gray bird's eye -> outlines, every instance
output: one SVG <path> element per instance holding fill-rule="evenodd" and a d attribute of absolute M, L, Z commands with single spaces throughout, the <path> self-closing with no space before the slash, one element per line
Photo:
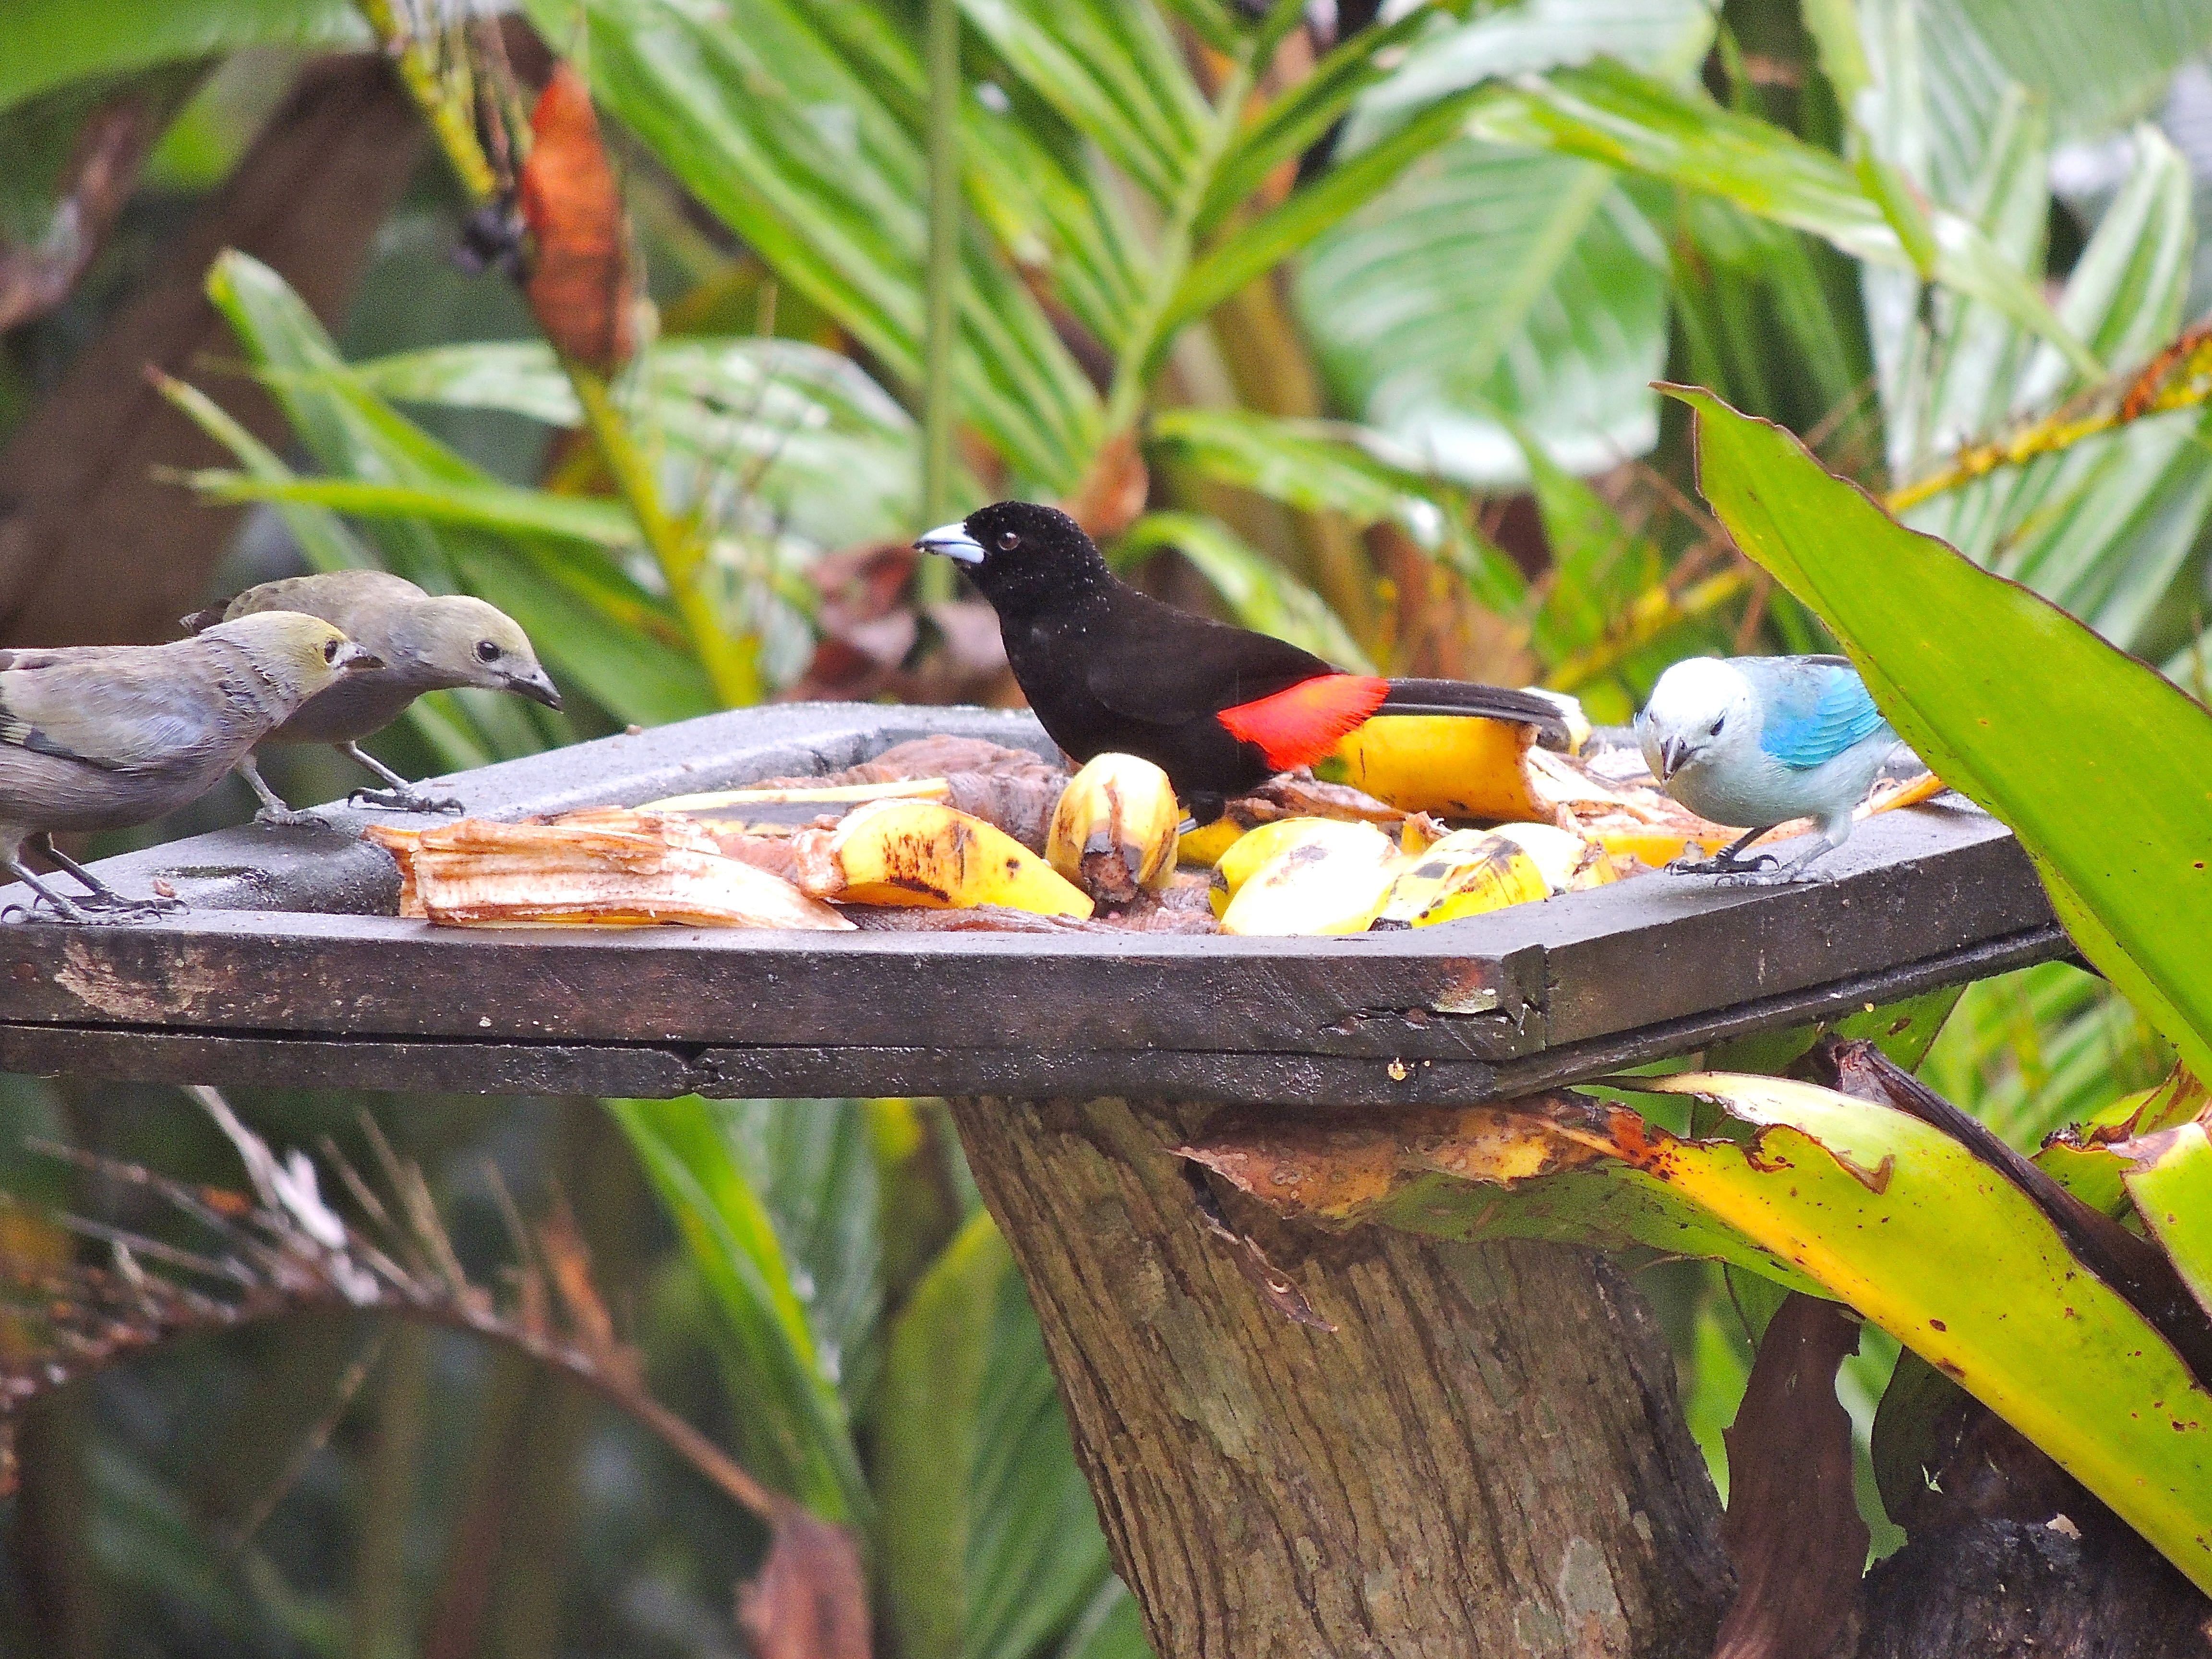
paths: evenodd
<path fill-rule="evenodd" d="M 1721 733 L 1725 721 L 1725 716 L 1716 719 L 1709 729 L 1709 735 L 1717 736 Z"/>
<path fill-rule="evenodd" d="M 325 641 L 322 649 L 323 660 L 327 664 L 334 663 L 338 652 L 338 641 L 333 638 Z"/>
<path fill-rule="evenodd" d="M 501 654 L 501 647 L 494 641 L 483 640 L 477 642 L 475 647 L 475 653 L 481 661 L 489 663 L 497 659 Z"/>
<path fill-rule="evenodd" d="M 1012 531 L 1007 531 L 1000 533 L 996 539 L 996 544 L 1000 550 L 1012 551 L 1020 544 L 1020 538 L 1018 533 Z"/>

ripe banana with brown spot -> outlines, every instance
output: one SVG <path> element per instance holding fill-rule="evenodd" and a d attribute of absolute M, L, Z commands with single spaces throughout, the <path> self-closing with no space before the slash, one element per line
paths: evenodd
<path fill-rule="evenodd" d="M 860 903 L 943 908 L 997 905 L 1041 914 L 1088 918 L 1093 902 L 1041 859 L 995 826 L 936 802 L 893 799 L 861 806 L 831 830 L 808 830 L 793 839 L 798 886 L 815 897 Z"/>
<path fill-rule="evenodd" d="M 1054 869 L 1102 903 L 1127 906 L 1142 890 L 1162 890 L 1174 878 L 1182 812 L 1166 773 L 1151 762 L 1124 754 L 1109 753 L 1095 757 L 1071 779 L 1058 798 L 1048 834 L 1045 857 Z"/>
<path fill-rule="evenodd" d="M 1224 854 L 1216 870 L 1226 900 L 1217 909 L 1224 933 L 1250 935 L 1332 934 L 1365 931 L 1390 889 L 1400 854 L 1391 838 L 1371 825 L 1319 819 L 1295 819 L 1259 826 Z"/>

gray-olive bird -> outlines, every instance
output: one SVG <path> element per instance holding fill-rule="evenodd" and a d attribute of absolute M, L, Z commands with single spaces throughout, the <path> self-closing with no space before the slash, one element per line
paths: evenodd
<path fill-rule="evenodd" d="M 64 920 L 86 922 L 95 910 L 137 915 L 175 907 L 175 901 L 125 898 L 52 846 L 52 833 L 136 827 L 186 805 L 212 788 L 258 741 L 319 695 L 382 667 L 378 659 L 327 620 L 276 611 L 210 628 L 195 638 L 162 645 L 0 650 L 0 870 L 30 887 Z M 27 847 L 77 879 L 91 896 L 71 900 L 40 879 L 21 861 Z"/>
<path fill-rule="evenodd" d="M 359 747 L 359 740 L 389 726 L 418 696 L 431 690 L 471 687 L 510 691 L 557 710 L 562 701 L 520 625 L 481 599 L 461 595 L 431 595 L 413 583 L 387 573 L 364 568 L 277 580 L 246 590 L 229 601 L 183 619 L 195 633 L 258 612 L 294 610 L 326 619 L 383 660 L 381 670 L 349 678 L 320 694 L 264 738 L 264 744 L 330 744 L 386 781 L 389 790 L 357 790 L 351 799 L 374 805 L 412 811 L 459 811 L 459 801 L 431 798 Z M 247 754 L 237 767 L 263 803 L 258 820 L 279 824 L 319 822 L 313 815 L 291 810 L 262 778 L 254 756 Z"/>

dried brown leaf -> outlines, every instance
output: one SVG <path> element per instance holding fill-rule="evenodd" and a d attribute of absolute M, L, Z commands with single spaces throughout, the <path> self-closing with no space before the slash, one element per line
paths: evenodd
<path fill-rule="evenodd" d="M 778 1499 L 771 1514 L 772 1542 L 758 1576 L 738 1589 L 736 1616 L 756 1659 L 870 1659 L 871 1638 L 866 1589 L 854 1541 L 844 1529 L 815 1516 L 788 1499 Z"/>

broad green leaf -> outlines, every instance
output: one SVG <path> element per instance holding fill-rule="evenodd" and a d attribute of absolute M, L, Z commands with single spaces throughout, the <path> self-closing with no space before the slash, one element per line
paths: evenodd
<path fill-rule="evenodd" d="M 8 0 L 4 51 L 0 51 L 0 109 L 40 91 L 78 79 L 118 74 L 165 62 L 219 56 L 241 48 L 264 46 L 356 50 L 373 44 L 372 33 L 351 0 L 102 0 L 92 6 L 77 0 Z"/>
<path fill-rule="evenodd" d="M 821 1370 L 852 1409 L 871 1398 L 881 1367 L 884 1252 L 880 1227 L 878 1168 L 872 1138 L 871 1102 L 750 1099 L 713 1103 L 708 1109 L 768 1212 L 790 1269 L 793 1290 L 805 1315 Z"/>
<path fill-rule="evenodd" d="M 1248 222 L 1234 227 L 1207 248 L 1183 276 L 1169 304 L 1157 351 L 1164 352 L 1176 329 L 1204 313 L 1306 246 L 1389 186 L 1413 162 L 1454 137 L 1462 112 L 1477 94 L 1462 94 L 1426 109 L 1376 144 L 1331 167 L 1316 180 L 1296 189 L 1282 203 Z"/>
<path fill-rule="evenodd" d="M 876 1468 L 880 1504 L 879 1555 L 902 1651 L 915 1659 L 1026 1659 L 1076 1619 L 1108 1579 L 1105 1545 L 1073 1456 L 1038 1328 L 1006 1248 L 988 1215 L 978 1212 L 938 1259 L 893 1324 L 877 1423 Z"/>
<path fill-rule="evenodd" d="M 978 1452 L 975 1403 L 983 1383 L 988 1332 L 999 1287 L 1012 1269 L 1010 1253 L 988 1217 L 979 1214 L 965 1226 L 925 1275 L 892 1325 L 888 1344 L 884 1391 L 876 1412 L 875 1475 L 881 1525 L 878 1554 L 901 1650 L 915 1659 L 962 1659 L 966 1616 L 966 1576 L 969 1530 L 969 1476 Z"/>
<path fill-rule="evenodd" d="M 1758 1131 L 1752 1146 L 1661 1140 L 1638 1162 L 1723 1220 L 1786 1258 L 1974 1395 L 2098 1494 L 2199 1585 L 2212 1584 L 2212 1401 L 2166 1342 L 2119 1296 L 2080 1267 L 2051 1224 L 2024 1194 L 1943 1133 L 1897 1109 L 1787 1079 L 1688 1073 L 1653 1081 L 1653 1088 L 1712 1099 Z"/>
<path fill-rule="evenodd" d="M 1109 1577 L 1060 1650 L 1058 1659 L 1152 1659 L 1152 1653 L 1144 1632 L 1141 1608 L 1118 1577 Z"/>
<path fill-rule="evenodd" d="M 2206 1091 L 2191 1075 L 2177 1066 L 2156 1086 L 2141 1090 L 2106 1103 L 2045 1140 L 2033 1158 L 2037 1164 L 2086 1203 L 2108 1215 L 2124 1218 L 2133 1206 L 2126 1183 L 2130 1162 L 2123 1151 L 2124 1142 L 2146 1140 L 2195 1119 L 2207 1104 Z"/>
<path fill-rule="evenodd" d="M 1237 621 L 1246 626 L 1288 641 L 1342 668 L 1371 673 L 1372 664 L 1321 597 L 1284 571 L 1280 566 L 1241 541 L 1217 520 L 1184 513 L 1155 513 L 1136 521 L 1111 551 L 1114 561 L 1123 565 L 1153 551 L 1171 548 L 1181 553 L 1218 593 Z"/>
<path fill-rule="evenodd" d="M 622 1127 L 724 1315 L 732 1422 L 744 1444 L 748 1466 L 827 1519 L 841 1521 L 866 1516 L 871 1503 L 836 1390 L 822 1367 L 811 1328 L 769 1214 L 738 1161 L 711 1104 L 695 1097 L 671 1101 L 609 1101 L 608 1107 Z"/>
<path fill-rule="evenodd" d="M 1818 234 L 1859 260 L 1909 269 L 1912 261 L 1879 205 L 1867 195 L 1846 163 L 1771 124 L 1729 111 L 1614 64 L 1602 62 L 1542 77 L 1530 76 L 1476 105 L 1469 118 L 1469 131 L 1491 141 L 1574 155 L 1726 198 L 1746 210 Z M 1944 284 L 1980 301 L 2057 346 L 2086 375 L 2101 370 L 2095 356 L 2052 314 L 2033 283 L 1963 217 L 1939 212 L 1930 218 L 1937 249 L 1936 276 Z"/>
<path fill-rule="evenodd" d="M 1422 42 L 1414 60 L 1424 61 L 1438 49 L 1446 17 L 1444 6 L 1428 3 L 1414 6 L 1390 22 L 1377 22 L 1352 34 L 1323 56 L 1307 77 L 1269 102 L 1258 118 L 1240 132 L 1215 169 L 1194 226 L 1202 237 L 1261 188 L 1273 168 L 1298 156 L 1321 139 L 1365 90 L 1392 76 L 1411 42 Z"/>
<path fill-rule="evenodd" d="M 1175 204 L 1198 156 L 1212 116 L 1167 26 L 1152 6 L 1115 0 L 961 0 L 963 14 L 1018 77 L 1164 208 Z"/>
<path fill-rule="evenodd" d="M 1969 987 L 1919 1074 L 1931 1088 L 1984 1122 L 2017 1149 L 2029 1152 L 2064 1126 L 2094 1121 L 2127 1091 L 2148 1088 L 2171 1069 L 2172 1053 L 2104 981 L 2069 964 L 2047 963 Z"/>
<path fill-rule="evenodd" d="M 1029 1659 L 1070 1626 L 1110 1577 L 1107 1547 L 1090 1491 L 1078 1464 L 1040 1328 L 1019 1275 L 1008 1272 L 1000 1279 L 988 1328 L 982 1381 L 975 1401 L 976 1457 L 970 1475 L 970 1510 L 965 1552 L 967 1613 L 963 1650 L 973 1659 Z"/>
<path fill-rule="evenodd" d="M 2212 1146 L 2202 1121 L 2192 1121 L 2130 1144 L 2124 1151 L 2131 1160 L 2124 1178 L 2128 1193 L 2150 1234 L 2163 1249 L 2202 1308 L 2212 1314 Z"/>
<path fill-rule="evenodd" d="M 2188 0 L 1945 0 L 1958 9 L 2015 77 L 2048 99 L 2063 117 L 2067 137 L 2094 136 L 2145 112 L 2155 100 L 2175 70 L 2212 47 L 2212 10 Z"/>
<path fill-rule="evenodd" d="M 1394 1189 L 1419 1172 L 1421 1210 L 1396 1217 L 1427 1230 L 1483 1227 L 1500 1199 L 1522 1200 L 1611 1167 L 1639 1176 L 1686 1216 L 1682 1248 L 1755 1267 L 1765 1257 L 1789 1264 L 1785 1282 L 1811 1281 L 1943 1369 L 2105 1499 L 2198 1583 L 2212 1583 L 2212 1401 L 2166 1340 L 2073 1256 L 2050 1221 L 2021 1191 L 1944 1133 L 1897 1109 L 1787 1079 L 1702 1072 L 1648 1079 L 1645 1090 L 1703 1100 L 1727 1114 L 1728 1137 L 1684 1139 L 1627 1108 L 1565 1094 L 1375 1122 L 1364 1137 L 1342 1116 L 1322 1126 L 1286 1125 L 1259 1115 L 1212 1125 L 1200 1147 L 1205 1162 L 1279 1213 L 1311 1219 L 1388 1206 Z"/>
<path fill-rule="evenodd" d="M 1278 419 L 1243 410 L 1187 408 L 1162 410 L 1150 423 L 1150 446 L 1210 478 L 1244 488 L 1303 510 L 1337 512 L 1359 529 L 1384 520 L 1396 524 L 1425 549 L 1436 550 L 1455 529 L 1452 520 L 1466 512 L 1465 498 L 1450 483 L 1420 471 L 1382 435 L 1345 422 Z"/>
<path fill-rule="evenodd" d="M 802 342 L 768 338 L 685 337 L 657 343 L 641 355 L 617 392 L 627 416 L 665 448 L 665 485 L 671 499 L 682 502 L 699 494 L 700 478 L 735 483 L 745 507 L 761 508 L 775 524 L 823 548 L 840 547 L 910 533 L 917 482 L 918 440 L 912 418 L 849 358 Z M 566 375 L 543 342 L 490 342 L 434 348 L 351 366 L 358 382 L 385 398 L 448 407 L 502 409 L 558 428 L 580 427 L 582 414 Z M 962 498 L 981 501 L 980 487 L 963 477 Z"/>
<path fill-rule="evenodd" d="M 921 380 L 924 160 L 918 137 L 886 102 L 879 67 L 865 69 L 842 54 L 837 21 L 781 0 L 743 0 L 708 11 L 670 0 L 533 0 L 530 15 L 549 40 L 586 34 L 594 94 L 699 200 L 755 249 L 781 276 L 838 319 L 900 380 L 911 387 Z M 1099 414 L 1097 396 L 1037 304 L 978 235 L 964 237 L 955 378 L 964 418 L 1027 476 L 1050 489 L 1071 489 L 1087 462 Z M 901 43 L 877 35 L 876 50 L 899 52 Z"/>
<path fill-rule="evenodd" d="M 1972 557 L 2036 589 L 2126 648 L 2144 649 L 2161 626 L 2160 614 L 2193 567 L 2199 531 L 2212 512 L 2212 420 L 2179 410 L 1990 475 L 1915 506 L 1907 521 L 1948 540 Z M 2153 353 L 2179 326 L 2195 246 L 2186 170 L 2170 145 L 2148 129 L 2131 136 L 2134 167 L 2082 253 L 2058 307 L 2062 318 L 2113 362 L 2131 365 Z M 1883 388 L 1894 469 L 1925 470 L 1917 456 L 1988 434 L 2053 404 L 2073 384 L 2069 369 L 2052 353 L 2008 331 L 1969 335 L 1972 319 L 1960 318 L 1933 339 L 1911 324 L 1907 363 L 1984 362 L 1979 384 L 1964 384 L 1958 371 L 1928 379 L 1884 372 Z M 2034 246 L 2039 250 L 2043 197 L 2040 157 L 2032 170 Z M 1869 272 L 1870 316 L 1881 287 Z"/>
<path fill-rule="evenodd" d="M 2201 942 L 2212 921 L 2212 715 L 2149 667 L 2118 652 L 2045 599 L 1979 568 L 1942 543 L 1900 527 L 1856 488 L 1828 475 L 1789 433 L 1741 416 L 1703 392 L 1676 392 L 1697 411 L 1700 488 L 1740 548 L 1824 620 L 1851 655 L 1892 724 L 1941 776 L 2009 823 L 2039 866 L 2060 918 L 2084 953 L 2175 1042 L 2193 1071 L 2212 1067 L 2212 979 L 2202 973 Z"/>
<path fill-rule="evenodd" d="M 272 484 L 296 483 L 296 475 L 276 455 L 206 394 L 180 380 L 165 380 L 159 383 L 163 395 L 211 438 L 228 449 L 251 477 Z M 319 572 L 367 567 L 374 562 L 336 513 L 326 507 L 280 500 L 277 510 L 308 563 Z"/>
<path fill-rule="evenodd" d="M 183 481 L 211 502 L 270 501 L 316 505 L 357 518 L 417 520 L 509 535 L 543 534 L 620 550 L 641 544 L 636 521 L 624 505 L 612 501 L 525 489 L 507 484 L 451 483 L 418 487 L 323 478 L 273 480 L 216 469 L 185 474 Z"/>
<path fill-rule="evenodd" d="M 1569 471 L 1594 473 L 1650 449 L 1657 439 L 1656 399 L 1648 386 L 1663 367 L 1667 347 L 1666 252 L 1659 235 L 1607 169 L 1573 159 L 1509 149 L 1457 136 L 1415 160 L 1387 189 L 1317 237 L 1298 268 L 1296 294 L 1302 318 L 1340 400 L 1449 477 L 1481 486 L 1517 486 L 1526 479 L 1522 451 L 1506 423 L 1516 422 Z M 1419 113 L 1487 94 L 1466 92 L 1498 78 L 1616 54 L 1668 78 L 1693 67 L 1711 36 L 1711 11 L 1693 0 L 1530 0 L 1424 40 L 1391 77 L 1361 98 L 1339 144 L 1344 167 Z"/>

